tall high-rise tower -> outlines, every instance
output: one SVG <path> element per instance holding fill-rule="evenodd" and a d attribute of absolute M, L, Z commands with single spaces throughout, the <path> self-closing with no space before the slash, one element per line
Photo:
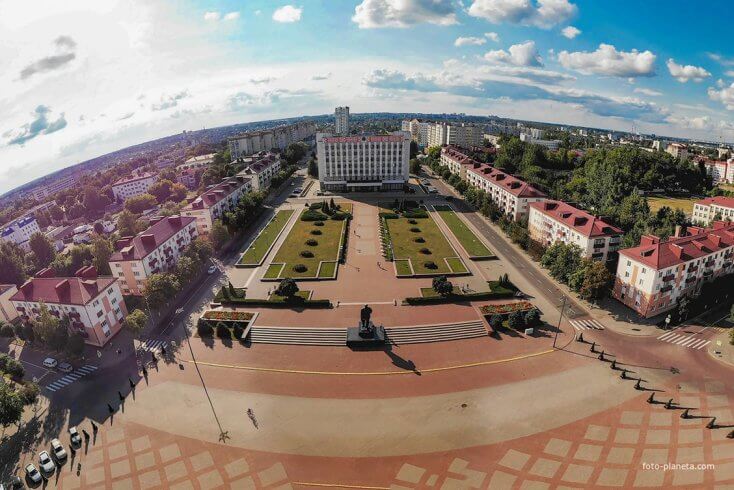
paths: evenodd
<path fill-rule="evenodd" d="M 335 133 L 338 135 L 349 135 L 349 106 L 344 106 L 342 107 L 336 107 L 335 112 Z"/>

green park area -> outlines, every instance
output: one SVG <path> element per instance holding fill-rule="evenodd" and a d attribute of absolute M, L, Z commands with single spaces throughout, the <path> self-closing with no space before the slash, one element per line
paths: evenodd
<path fill-rule="evenodd" d="M 349 217 L 352 209 L 351 204 L 340 204 L 337 210 L 329 209 L 325 212 L 315 207 L 303 211 L 278 250 L 271 264 L 267 268 L 264 279 L 280 279 L 288 277 L 297 279 L 312 278 L 318 278 L 327 279 L 335 277 L 339 258 L 340 246 L 344 237 Z"/>
<path fill-rule="evenodd" d="M 494 254 L 484 244 L 458 215 L 453 210 L 450 206 L 442 205 L 436 205 L 434 208 L 470 257 L 474 259 L 487 258 L 493 258 Z"/>
<path fill-rule="evenodd" d="M 260 265 L 288 222 L 294 211 L 290 209 L 278 211 L 275 215 L 250 245 L 240 258 L 239 265 L 244 266 L 255 267 Z"/>
<path fill-rule="evenodd" d="M 649 196 L 647 199 L 651 212 L 655 213 L 662 207 L 666 206 L 672 209 L 679 209 L 689 215 L 692 215 L 694 203 L 699 199 L 693 198 L 681 198 L 658 196 Z"/>

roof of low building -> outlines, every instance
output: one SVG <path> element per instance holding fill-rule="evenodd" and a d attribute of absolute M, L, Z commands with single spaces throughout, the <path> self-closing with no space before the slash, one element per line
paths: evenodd
<path fill-rule="evenodd" d="M 702 200 L 696 201 L 695 205 L 696 204 L 709 206 L 713 204 L 722 207 L 730 208 L 734 208 L 734 197 L 718 196 L 713 197 L 709 197 Z"/>
<path fill-rule="evenodd" d="M 95 268 L 91 266 L 79 269 L 74 277 L 55 277 L 51 269 L 44 269 L 38 272 L 37 276 L 24 283 L 10 299 L 11 301 L 26 302 L 39 302 L 59 304 L 86 305 L 108 287 L 115 282 L 116 278 L 108 276 L 99 277 Z"/>
<path fill-rule="evenodd" d="M 111 256 L 109 262 L 116 262 L 132 260 L 139 260 L 145 257 L 178 232 L 197 220 L 196 218 L 183 216 L 171 216 L 160 218 L 145 230 L 134 237 L 124 237 L 117 241 L 115 245 L 116 250 Z"/>
<path fill-rule="evenodd" d="M 550 200 L 530 203 L 530 207 L 571 228 L 582 235 L 590 238 L 603 236 L 618 235 L 622 233 L 622 230 L 606 222 L 602 219 L 562 201 Z"/>
<path fill-rule="evenodd" d="M 115 186 L 121 185 L 140 180 L 151 178 L 156 176 L 157 174 L 150 172 L 146 172 L 141 174 L 133 174 L 119 179 L 112 184 L 113 188 Z"/>

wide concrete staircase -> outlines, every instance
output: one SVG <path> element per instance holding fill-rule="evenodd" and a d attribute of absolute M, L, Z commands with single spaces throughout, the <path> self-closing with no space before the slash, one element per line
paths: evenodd
<path fill-rule="evenodd" d="M 252 326 L 247 340 L 254 343 L 326 346 L 346 346 L 346 328 L 307 328 L 268 326 Z M 385 327 L 388 339 L 395 344 L 425 343 L 457 340 L 487 336 L 487 331 L 482 320 L 469 321 L 447 324 L 398 327 Z"/>

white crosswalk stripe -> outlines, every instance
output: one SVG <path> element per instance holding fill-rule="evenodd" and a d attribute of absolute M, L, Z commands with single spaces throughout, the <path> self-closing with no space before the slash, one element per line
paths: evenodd
<path fill-rule="evenodd" d="M 55 381 L 46 386 L 49 391 L 54 392 L 59 390 L 77 381 L 86 375 L 91 373 L 97 369 L 97 366 L 91 365 L 85 365 Z"/>
<path fill-rule="evenodd" d="M 603 330 L 604 326 L 595 320 L 591 319 L 586 319 L 584 320 L 569 320 L 569 323 L 577 330 L 591 330 L 589 329 L 598 330 Z"/>
<path fill-rule="evenodd" d="M 149 352 L 159 353 L 162 347 L 168 348 L 166 340 L 156 339 L 147 339 L 137 347 L 141 350 Z"/>
<path fill-rule="evenodd" d="M 657 338 L 657 340 L 687 348 L 699 350 L 707 345 L 712 341 L 703 339 L 691 334 L 679 333 L 675 330 L 665 333 Z"/>

